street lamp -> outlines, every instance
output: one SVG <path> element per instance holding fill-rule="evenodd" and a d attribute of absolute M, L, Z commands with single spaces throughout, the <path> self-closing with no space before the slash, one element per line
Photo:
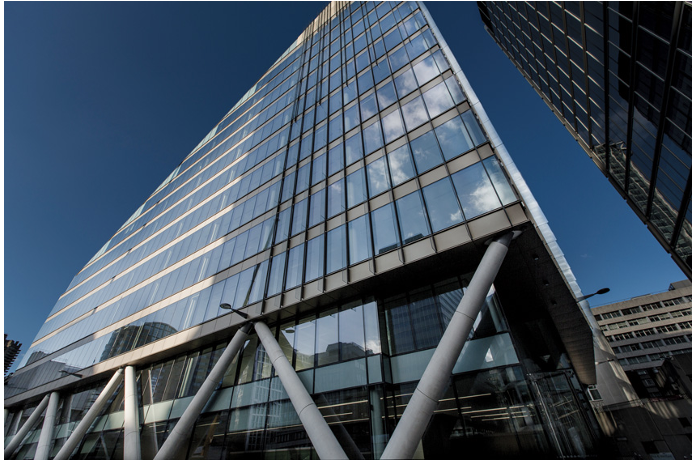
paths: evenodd
<path fill-rule="evenodd" d="M 578 302 L 582 301 L 599 294 L 605 294 L 609 292 L 611 290 L 608 288 L 603 288 L 595 292 L 595 293 L 583 296 L 577 299 Z"/>
<path fill-rule="evenodd" d="M 248 314 L 240 311 L 237 309 L 232 308 L 231 304 L 226 303 L 222 303 L 221 305 L 220 303 L 220 308 L 225 310 L 229 310 L 239 315 L 245 319 L 249 318 L 248 317 Z"/>

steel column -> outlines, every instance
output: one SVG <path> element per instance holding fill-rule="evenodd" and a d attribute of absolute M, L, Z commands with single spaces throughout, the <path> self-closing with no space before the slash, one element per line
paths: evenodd
<path fill-rule="evenodd" d="M 238 330 L 214 367 L 174 428 L 154 458 L 156 460 L 169 460 L 174 459 L 181 445 L 189 439 L 191 429 L 213 393 L 218 386 L 231 362 L 241 349 L 248 338 L 248 334 L 251 329 L 251 324 L 247 324 Z"/>
<path fill-rule="evenodd" d="M 72 433 L 53 460 L 67 460 L 84 436 L 96 418 L 102 410 L 117 387 L 121 379 L 123 373 L 123 369 L 118 369 L 114 374 L 103 390 Z"/>
<path fill-rule="evenodd" d="M 270 330 L 262 321 L 254 323 L 255 330 L 285 389 L 320 459 L 324 460 L 329 459 L 333 460 L 340 459 L 348 460 L 347 456 L 312 399 L 281 349 Z"/>
<path fill-rule="evenodd" d="M 34 460 L 47 460 L 49 456 L 51 444 L 53 437 L 56 416 L 60 399 L 60 396 L 58 392 L 51 392 L 49 401 L 45 416 L 36 451 L 34 456 Z"/>
<path fill-rule="evenodd" d="M 124 431 L 124 460 L 141 460 L 140 425 L 138 413 L 138 399 L 136 391 L 137 389 L 135 381 L 135 370 L 133 366 L 126 366 L 124 377 L 124 406 L 125 410 Z"/>
<path fill-rule="evenodd" d="M 453 369 L 476 319 L 483 305 L 512 240 L 520 232 L 514 231 L 496 239 L 490 243 L 469 284 L 426 369 L 382 455 L 381 459 L 411 459 L 417 448 L 442 395 L 446 389 Z"/>
<path fill-rule="evenodd" d="M 47 393 L 25 423 L 19 430 L 4 450 L 4 459 L 6 460 L 10 458 L 26 436 L 33 427 L 36 424 L 42 413 L 48 404 L 49 400 L 49 396 Z"/>

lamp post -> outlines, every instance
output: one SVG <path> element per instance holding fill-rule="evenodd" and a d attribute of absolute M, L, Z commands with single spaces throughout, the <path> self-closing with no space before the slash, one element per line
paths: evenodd
<path fill-rule="evenodd" d="M 605 294 L 609 292 L 611 290 L 608 288 L 601 288 L 603 289 L 599 289 L 597 292 L 587 295 L 583 296 L 577 299 L 578 302 L 582 301 L 599 294 Z"/>
<path fill-rule="evenodd" d="M 220 303 L 220 308 L 225 310 L 229 310 L 237 314 L 243 318 L 248 320 L 248 314 L 240 311 L 240 310 L 232 308 L 232 306 L 228 303 L 222 303 L 221 305 Z"/>

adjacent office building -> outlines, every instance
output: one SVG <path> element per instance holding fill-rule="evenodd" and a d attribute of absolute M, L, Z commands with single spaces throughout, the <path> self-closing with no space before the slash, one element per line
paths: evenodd
<path fill-rule="evenodd" d="M 57 302 L 5 390 L 5 456 L 17 458 L 321 458 L 327 444 L 348 457 L 507 458 L 584 457 L 598 455 L 598 427 L 584 390 L 596 381 L 592 316 L 579 307 L 580 290 L 537 204 L 425 7 L 420 2 L 348 3 L 331 3 L 84 267 Z M 435 374 L 423 374 L 431 359 L 445 379 L 432 387 L 445 393 L 430 399 L 419 387 Z M 414 438 L 398 437 L 412 445 L 411 454 L 388 452 L 400 429 L 421 425 Z M 451 353 L 444 370 L 435 349 Z M 432 400 L 428 413 L 408 405 Z M 451 325 L 469 326 L 452 335 Z"/>
<path fill-rule="evenodd" d="M 692 77 L 692 4 L 685 2 L 478 2 L 480 14 L 488 32 L 621 195 L 690 279 L 691 273 L 692 237 L 691 157 Z"/>
<path fill-rule="evenodd" d="M 641 296 L 628 300 L 592 308 L 592 313 L 615 353 L 620 363 L 629 374 L 636 390 L 645 390 L 649 397 L 659 397 L 673 390 L 660 390 L 664 387 L 657 382 L 652 371 L 662 365 L 667 358 L 677 355 L 691 353 L 692 347 L 692 293 L 691 284 L 689 280 L 672 283 L 669 290 L 661 293 Z"/>

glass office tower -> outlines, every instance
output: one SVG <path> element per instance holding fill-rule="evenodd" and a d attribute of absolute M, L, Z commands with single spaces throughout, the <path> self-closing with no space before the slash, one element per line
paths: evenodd
<path fill-rule="evenodd" d="M 480 14 L 489 33 L 622 196 L 690 279 L 692 247 L 691 119 L 692 109 L 691 84 L 692 51 L 691 2 L 478 2 Z"/>
<path fill-rule="evenodd" d="M 379 459 L 491 239 L 519 230 L 477 318 L 416 454 L 429 458 L 579 457 L 596 455 L 597 428 L 583 390 L 595 381 L 592 332 L 577 300 L 581 292 L 537 204 L 424 6 L 418 2 L 352 3 L 331 3 L 74 278 L 54 307 L 13 377 L 5 384 L 5 444 L 17 434 L 42 399 L 55 391 L 60 396 L 49 438 L 51 458 L 59 452 L 116 369 L 135 365 L 142 459 L 152 459 L 204 382 L 229 340 L 246 320 L 222 304 L 266 323 L 348 456 Z M 316 453 L 258 337 L 253 334 L 229 367 L 181 448 L 180 458 L 316 458 Z M 124 449 L 124 387 L 119 385 L 74 451 L 71 458 L 122 458 Z M 17 459 L 34 457 L 43 428 L 40 418 L 14 454 Z"/>

